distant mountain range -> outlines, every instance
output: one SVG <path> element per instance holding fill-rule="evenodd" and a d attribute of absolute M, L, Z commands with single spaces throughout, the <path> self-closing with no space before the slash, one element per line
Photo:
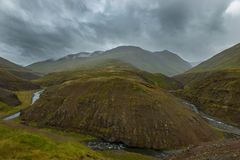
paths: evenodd
<path fill-rule="evenodd" d="M 79 53 L 66 56 L 61 58 L 57 60 L 49 60 L 35 63 L 26 67 L 36 72 L 43 73 L 48 73 L 69 70 L 77 69 L 90 68 L 103 63 L 108 60 L 119 60 L 123 62 L 128 63 L 133 66 L 142 70 L 147 71 L 153 73 L 161 73 L 170 76 L 182 73 L 186 71 L 191 68 L 191 64 L 184 60 L 176 54 L 166 50 L 159 52 L 151 52 L 138 47 L 132 46 L 122 46 L 106 51 L 97 51 L 92 53 L 84 52 Z"/>

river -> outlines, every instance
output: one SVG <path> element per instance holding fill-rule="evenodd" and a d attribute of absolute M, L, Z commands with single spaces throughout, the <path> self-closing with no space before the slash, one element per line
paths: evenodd
<path fill-rule="evenodd" d="M 134 148 L 121 144 L 111 143 L 103 141 L 94 141 L 92 142 L 88 142 L 88 147 L 89 147 L 95 150 L 123 150 L 131 152 L 135 152 L 147 155 L 153 156 L 157 158 L 165 158 L 169 156 L 175 155 L 181 152 L 183 150 L 177 150 L 163 151 L 159 151 L 148 149 L 138 148 Z M 185 103 L 187 107 L 207 121 L 210 125 L 222 131 L 223 132 L 235 135 L 240 136 L 240 129 L 231 125 L 227 124 L 213 118 L 214 117 L 209 116 L 202 112 L 200 112 L 196 106 L 188 102 L 184 101 L 183 103 Z"/>
<path fill-rule="evenodd" d="M 217 119 L 210 116 L 198 110 L 198 108 L 194 105 L 188 102 L 184 102 L 191 110 L 199 115 L 203 118 L 212 126 L 226 133 L 232 134 L 235 135 L 240 136 L 240 129 L 231 125 L 225 123 L 218 120 Z"/>
<path fill-rule="evenodd" d="M 32 103 L 30 104 L 33 104 L 39 99 L 41 94 L 42 94 L 44 90 L 40 90 L 40 91 L 35 92 L 32 97 Z M 7 121 L 10 120 L 14 119 L 20 116 L 20 111 L 16 113 L 15 113 L 4 118 L 3 120 Z"/>
<path fill-rule="evenodd" d="M 105 141 L 98 140 L 96 141 L 92 141 L 87 143 L 88 147 L 89 147 L 95 150 L 124 150 L 132 152 L 135 152 L 147 155 L 150 155 L 159 158 L 161 158 L 179 153 L 182 150 L 164 151 L 157 151 L 148 149 L 140 148 L 134 148 L 127 146 L 123 144 L 114 143 L 110 143 Z M 209 116 L 202 112 L 200 112 L 196 106 L 188 102 L 184 101 L 183 103 L 185 103 L 187 107 L 191 109 L 194 112 L 199 115 L 203 118 L 212 126 L 226 133 L 232 134 L 235 135 L 240 136 L 240 129 L 238 128 L 222 122 L 213 118 L 214 117 Z M 32 104 L 34 104 L 40 97 L 44 90 L 41 90 L 34 93 L 32 99 Z M 18 112 L 14 114 L 4 118 L 5 121 L 14 119 L 20 116 L 20 112 Z"/>

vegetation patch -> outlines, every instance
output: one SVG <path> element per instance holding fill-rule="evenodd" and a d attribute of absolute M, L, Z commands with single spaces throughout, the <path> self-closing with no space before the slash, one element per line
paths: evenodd
<path fill-rule="evenodd" d="M 5 126 L 0 125 L 0 159 L 17 159 L 46 160 L 55 159 L 70 160 L 81 159 L 85 160 L 98 159 L 105 159 L 102 155 L 96 152 L 92 151 L 88 148 L 78 143 L 68 142 L 57 142 L 43 136 L 37 135 L 38 134 L 29 133 L 19 129 L 11 129 Z"/>

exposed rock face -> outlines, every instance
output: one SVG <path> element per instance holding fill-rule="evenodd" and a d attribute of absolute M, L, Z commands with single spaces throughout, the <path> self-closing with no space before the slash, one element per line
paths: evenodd
<path fill-rule="evenodd" d="M 2 102 L 10 106 L 16 106 L 21 104 L 21 103 L 18 98 L 15 94 L 11 92 L 0 88 L 0 102 Z"/>
<path fill-rule="evenodd" d="M 193 103 L 198 105 L 201 110 L 208 114 L 216 117 L 228 123 L 235 125 L 240 126 L 240 115 L 239 117 L 240 111 L 240 69 L 232 69 L 230 70 L 226 70 L 210 72 L 203 73 L 205 72 L 184 75 L 177 77 L 179 81 L 180 80 L 186 84 L 185 89 L 180 95 L 184 97 L 189 100 Z"/>
<path fill-rule="evenodd" d="M 23 112 L 21 118 L 26 122 L 36 122 L 38 125 L 45 126 L 57 127 L 91 134 L 112 142 L 122 142 L 131 146 L 159 149 L 176 148 L 193 144 L 197 144 L 200 142 L 218 139 L 217 133 L 202 119 L 188 109 L 177 99 L 166 91 L 155 87 L 147 83 L 136 81 L 132 79 L 123 78 L 111 76 L 112 77 L 104 77 L 92 78 L 83 81 L 79 80 L 68 81 L 62 84 L 51 87 L 46 90 L 38 101 L 34 105 Z"/>

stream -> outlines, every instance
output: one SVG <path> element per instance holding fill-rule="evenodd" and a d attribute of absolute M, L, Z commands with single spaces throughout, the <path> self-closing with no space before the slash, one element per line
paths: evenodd
<path fill-rule="evenodd" d="M 160 151 L 155 150 L 140 148 L 135 148 L 127 146 L 123 144 L 111 143 L 103 141 L 91 141 L 93 142 L 88 142 L 88 147 L 89 147 L 95 150 L 122 150 L 148 155 L 158 158 L 165 158 L 170 156 L 175 155 L 181 152 L 182 152 L 182 150 L 178 150 Z M 190 109 L 195 113 L 199 115 L 204 119 L 212 126 L 222 131 L 223 132 L 235 135 L 240 136 L 240 129 L 236 127 L 226 124 L 218 120 L 217 120 L 210 116 L 202 112 L 200 112 L 196 106 L 188 102 L 184 101 L 183 103 Z"/>
<path fill-rule="evenodd" d="M 184 102 L 192 111 L 199 115 L 203 118 L 212 126 L 226 133 L 232 134 L 235 135 L 240 136 L 240 128 L 235 127 L 231 125 L 227 124 L 216 119 L 198 110 L 196 106 L 188 102 Z"/>
<path fill-rule="evenodd" d="M 31 105 L 35 103 L 40 97 L 40 96 L 43 92 L 45 90 L 42 90 L 35 92 L 32 97 L 32 101 Z M 20 116 L 20 111 L 16 113 L 15 113 L 4 118 L 3 120 L 7 121 L 10 120 L 14 119 Z"/>
<path fill-rule="evenodd" d="M 157 158 L 163 158 L 177 154 L 183 150 L 160 151 L 148 149 L 130 147 L 126 145 L 118 143 L 112 143 L 104 141 L 98 140 L 95 141 L 91 141 L 87 142 L 87 146 L 92 149 L 95 150 L 124 150 L 129 152 L 133 152 L 148 155 L 153 156 Z M 222 131 L 223 132 L 235 135 L 240 136 L 240 129 L 236 127 L 226 124 L 218 120 L 217 120 L 210 116 L 198 110 L 198 108 L 194 105 L 188 102 L 184 101 L 183 103 L 190 109 L 194 112 L 199 115 L 203 118 L 212 126 Z M 44 91 L 45 90 L 41 90 L 36 92 L 35 92 L 32 97 L 32 104 L 34 104 L 40 97 L 40 96 Z M 14 119 L 20 116 L 20 111 L 16 113 L 11 115 L 4 118 L 3 120 L 7 121 L 10 120 Z"/>

